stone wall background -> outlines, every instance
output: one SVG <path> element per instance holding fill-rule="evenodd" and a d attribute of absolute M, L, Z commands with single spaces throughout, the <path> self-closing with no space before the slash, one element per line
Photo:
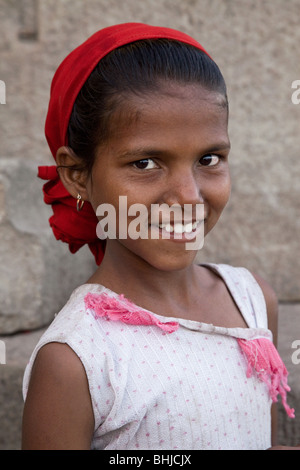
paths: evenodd
<path fill-rule="evenodd" d="M 299 216 L 300 176 L 300 106 L 292 103 L 292 82 L 300 78 L 300 0 L 125 0 L 0 0 L 0 79 L 6 83 L 6 104 L 0 104 L 0 332 L 7 345 L 6 365 L 0 365 L 0 405 L 1 424 L 5 423 L 6 435 L 19 433 L 21 401 L 19 386 L 27 356 L 21 353 L 24 341 L 31 341 L 30 331 L 34 335 L 48 324 L 70 295 L 71 290 L 86 279 L 95 267 L 90 251 L 84 248 L 75 255 L 69 253 L 67 245 L 56 242 L 48 224 L 51 209 L 43 204 L 41 190 L 43 182 L 36 178 L 36 165 L 53 163 L 44 136 L 44 124 L 51 80 L 56 67 L 68 53 L 96 30 L 117 23 L 134 21 L 173 27 L 192 35 L 202 43 L 219 65 L 227 82 L 230 106 L 231 166 L 233 188 L 230 202 L 219 223 L 207 240 L 198 257 L 200 262 L 210 261 L 245 266 L 267 279 L 276 291 L 282 306 L 292 303 L 293 313 L 281 319 L 287 339 L 283 346 L 293 373 L 293 381 L 299 385 L 299 370 L 290 361 L 290 341 L 299 337 L 300 311 L 297 304 L 300 300 L 300 220 Z M 18 443 L 0 433 L 0 448 L 18 447 Z M 293 424 L 293 440 L 297 431 L 300 440 L 299 428 Z M 285 433 L 289 434 L 289 427 L 285 425 Z"/>

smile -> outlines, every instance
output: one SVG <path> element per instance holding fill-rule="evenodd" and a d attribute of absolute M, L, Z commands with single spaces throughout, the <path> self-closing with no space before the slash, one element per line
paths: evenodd
<path fill-rule="evenodd" d="M 199 249 L 198 246 L 203 245 L 204 233 L 204 224 L 206 220 L 206 216 L 204 210 L 204 204 L 197 204 L 196 208 L 191 204 L 184 204 L 183 208 L 178 205 L 168 206 L 165 204 L 152 204 L 150 216 L 146 205 L 136 203 L 128 207 L 127 204 L 127 196 L 119 196 L 119 213 L 117 214 L 115 207 L 111 204 L 106 203 L 99 205 L 96 211 L 96 215 L 101 218 L 97 225 L 96 231 L 98 238 L 103 240 L 107 238 L 114 239 L 130 239 L 134 240 L 141 239 L 165 239 L 180 243 L 181 242 L 192 242 L 195 238 L 197 243 L 188 243 L 187 249 Z"/>
<path fill-rule="evenodd" d="M 151 233 L 150 238 L 155 239 L 163 239 L 168 240 L 179 243 L 196 241 L 196 245 L 190 245 L 190 250 L 198 246 L 203 245 L 204 233 L 204 225 L 205 219 L 201 219 L 194 222 L 182 223 L 178 222 L 172 223 L 166 223 L 154 224 L 150 225 Z"/>
<path fill-rule="evenodd" d="M 168 224 L 159 224 L 158 226 L 160 229 L 164 230 L 169 233 L 183 234 L 184 233 L 192 233 L 193 230 L 196 230 L 198 226 L 201 222 L 200 220 L 194 222 L 190 222 L 186 224 L 178 223 L 178 222 L 174 224 L 166 223 Z"/>

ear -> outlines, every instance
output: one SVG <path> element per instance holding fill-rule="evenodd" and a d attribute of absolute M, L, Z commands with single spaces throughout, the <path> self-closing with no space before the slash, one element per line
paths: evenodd
<path fill-rule="evenodd" d="M 70 147 L 64 146 L 59 148 L 56 155 L 56 159 L 58 170 L 59 175 L 62 182 L 67 191 L 76 199 L 78 194 L 80 194 L 83 200 L 88 200 L 88 196 L 86 188 L 87 178 L 87 171 L 83 167 L 81 158 L 80 160 Z"/>

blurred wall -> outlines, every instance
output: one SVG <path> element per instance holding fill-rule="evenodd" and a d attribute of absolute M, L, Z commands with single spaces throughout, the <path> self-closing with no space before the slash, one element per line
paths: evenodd
<path fill-rule="evenodd" d="M 44 121 L 46 113 L 51 79 L 58 64 L 72 49 L 97 30 L 115 23 L 134 21 L 172 27 L 190 34 L 202 43 L 219 65 L 227 81 L 230 106 L 230 120 L 232 188 L 231 200 L 219 223 L 208 238 L 198 257 L 199 262 L 214 262 L 245 266 L 267 279 L 276 290 L 280 300 L 292 302 L 300 300 L 300 222 L 299 211 L 300 184 L 300 106 L 292 103 L 292 82 L 300 78 L 299 46 L 300 42 L 300 0 L 143 0 L 42 0 L 0 0 L 0 78 L 6 85 L 6 103 L 0 106 L 0 335 L 27 329 L 34 329 L 49 323 L 54 313 L 64 304 L 73 288 L 84 281 L 94 269 L 94 262 L 89 250 L 84 248 L 75 255 L 69 253 L 67 245 L 55 240 L 48 224 L 51 209 L 43 204 L 41 189 L 43 182 L 36 178 L 36 167 L 40 164 L 52 164 L 52 158 L 44 137 Z"/>

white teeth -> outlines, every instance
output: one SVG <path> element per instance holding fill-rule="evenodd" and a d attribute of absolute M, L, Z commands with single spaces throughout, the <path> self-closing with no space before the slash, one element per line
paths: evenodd
<path fill-rule="evenodd" d="M 160 229 L 164 229 L 166 231 L 170 233 L 174 231 L 174 227 L 170 224 L 160 224 L 159 227 Z"/>
<path fill-rule="evenodd" d="M 168 224 L 165 225 L 165 230 L 170 233 L 174 231 L 174 229 L 172 225 Z"/>
<path fill-rule="evenodd" d="M 190 233 L 191 233 L 193 229 L 193 225 L 194 224 L 190 223 L 186 225 L 185 228 L 185 232 Z"/>
<path fill-rule="evenodd" d="M 170 224 L 160 224 L 158 228 L 163 229 L 169 233 L 175 232 L 176 234 L 189 233 L 196 229 L 200 221 L 196 221 L 193 223 L 189 223 L 185 225 L 180 223 L 176 223 L 174 226 Z"/>
<path fill-rule="evenodd" d="M 184 232 L 185 230 L 185 226 L 180 223 L 176 223 L 174 226 L 174 232 L 180 234 Z"/>

